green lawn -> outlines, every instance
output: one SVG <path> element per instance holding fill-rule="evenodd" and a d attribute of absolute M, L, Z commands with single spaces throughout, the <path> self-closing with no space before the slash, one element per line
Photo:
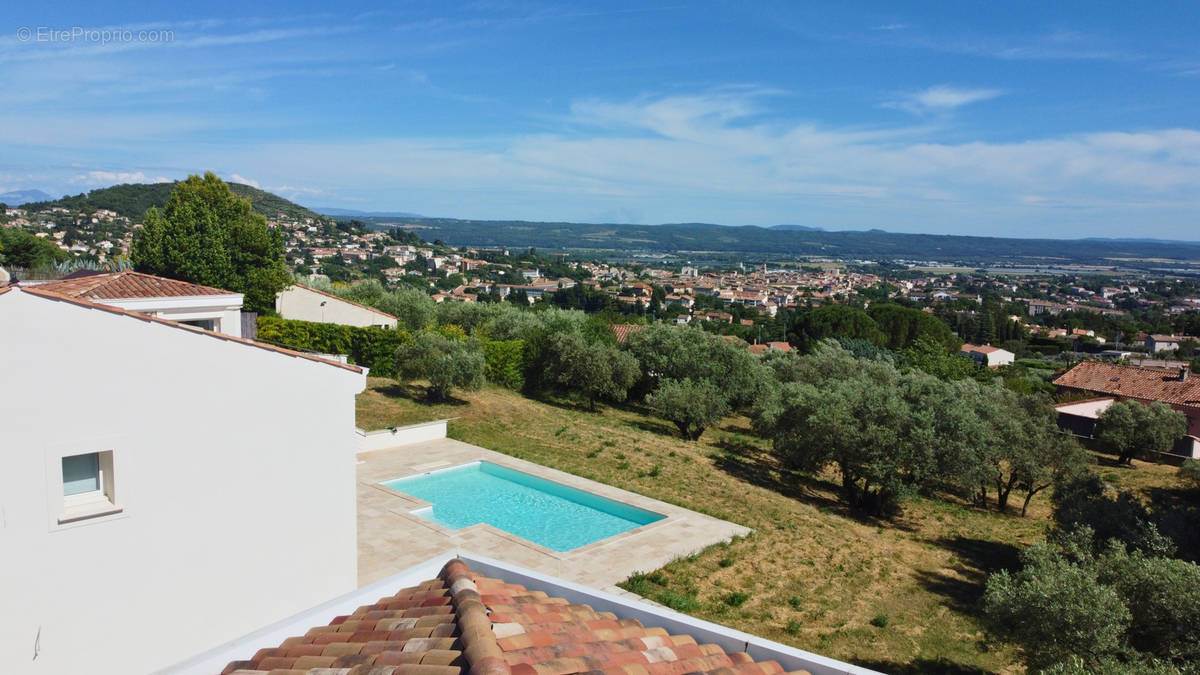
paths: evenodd
<path fill-rule="evenodd" d="M 454 403 L 430 405 L 420 401 L 420 387 L 403 387 L 390 380 L 371 378 L 368 390 L 358 397 L 358 417 L 361 428 L 374 429 L 440 418 L 455 418 L 449 428 L 451 437 L 749 526 L 756 531 L 749 538 L 705 551 L 625 584 L 630 588 L 688 613 L 808 650 L 890 672 L 1019 672 L 1014 649 L 985 643 L 974 609 L 988 570 L 1015 563 L 1018 549 L 1043 537 L 1049 512 L 1048 497 L 1039 494 L 1025 519 L 931 499 L 912 502 L 898 521 L 882 522 L 857 518 L 838 502 L 833 475 L 815 479 L 781 470 L 744 418 L 730 418 L 695 444 L 676 438 L 674 427 L 635 407 L 605 408 L 592 414 L 568 403 L 534 401 L 498 387 L 463 395 Z M 1099 467 L 1126 488 L 1174 484 L 1174 468 L 1139 464 L 1135 470 Z"/>

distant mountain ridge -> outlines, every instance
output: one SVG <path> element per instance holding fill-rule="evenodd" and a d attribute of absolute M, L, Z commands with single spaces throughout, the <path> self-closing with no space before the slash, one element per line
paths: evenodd
<path fill-rule="evenodd" d="M 336 217 L 375 217 L 406 218 L 420 218 L 425 217 L 418 214 L 405 212 L 377 211 L 365 211 L 332 207 L 313 207 L 312 210 L 324 215 Z"/>
<path fill-rule="evenodd" d="M 641 225 L 553 222 L 467 220 L 443 218 L 412 218 L 410 224 L 427 240 L 439 239 L 454 246 L 523 247 L 565 250 L 644 251 L 684 254 L 709 253 L 823 256 L 850 258 L 956 261 L 972 264 L 1015 263 L 1047 267 L 1065 263 L 1115 265 L 1118 259 L 1140 259 L 1159 258 L 1200 263 L 1200 242 L 1147 242 L 1120 240 L 1060 240 L 924 234 L 892 233 L 877 229 L 865 231 L 829 231 L 791 227 L 729 226 L 702 223 Z M 363 217 L 370 224 L 391 228 L 394 224 Z"/>
<path fill-rule="evenodd" d="M 0 203 L 14 207 L 23 205 L 32 202 L 38 202 L 52 200 L 52 196 L 40 190 L 34 189 L 16 190 L 0 193 Z"/>
<path fill-rule="evenodd" d="M 779 224 L 770 227 L 769 229 L 781 231 L 804 231 L 821 232 L 826 231 L 822 228 L 818 227 L 794 224 Z"/>
<path fill-rule="evenodd" d="M 98 209 L 110 210 L 138 222 L 151 207 L 162 208 L 166 203 L 176 183 L 172 183 L 121 184 L 55 200 L 48 199 L 25 204 L 25 208 L 35 210 L 56 207 L 62 207 L 77 211 L 90 211 Z M 249 198 L 254 211 L 271 218 L 280 213 L 295 219 L 311 218 L 320 219 L 321 215 L 282 197 L 248 185 L 230 182 L 229 187 L 237 195 Z"/>

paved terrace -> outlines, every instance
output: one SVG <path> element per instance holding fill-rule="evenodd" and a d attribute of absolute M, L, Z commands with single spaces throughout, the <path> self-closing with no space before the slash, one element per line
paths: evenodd
<path fill-rule="evenodd" d="M 437 440 L 358 454 L 358 538 L 360 586 L 385 578 L 448 550 L 460 549 L 485 555 L 594 588 L 609 589 L 635 571 L 651 571 L 678 557 L 689 555 L 709 545 L 750 533 L 749 528 L 516 458 L 451 439 Z M 565 553 L 554 551 L 484 524 L 451 530 L 409 513 L 429 503 L 383 487 L 379 482 L 479 460 L 485 460 L 665 515 L 662 520 Z"/>

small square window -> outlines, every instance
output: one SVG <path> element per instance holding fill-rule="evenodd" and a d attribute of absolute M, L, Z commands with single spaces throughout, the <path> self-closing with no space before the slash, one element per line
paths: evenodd
<path fill-rule="evenodd" d="M 115 513 L 121 510 L 116 504 L 113 475 L 112 451 L 104 451 L 61 457 L 63 502 L 61 514 L 58 519 L 59 523 L 63 523 Z"/>
<path fill-rule="evenodd" d="M 100 473 L 99 453 L 89 453 L 80 455 L 62 457 L 63 491 L 64 496 L 70 496 L 88 492 L 100 491 Z"/>

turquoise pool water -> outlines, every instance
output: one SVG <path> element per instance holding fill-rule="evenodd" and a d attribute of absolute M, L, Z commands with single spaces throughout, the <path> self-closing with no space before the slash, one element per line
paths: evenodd
<path fill-rule="evenodd" d="M 458 529 L 479 523 L 484 523 L 559 552 L 568 551 L 662 519 L 663 515 L 638 508 L 489 462 L 481 461 L 452 468 L 385 482 L 385 486 L 432 503 L 433 507 L 413 512 L 419 516 L 452 529 Z"/>

